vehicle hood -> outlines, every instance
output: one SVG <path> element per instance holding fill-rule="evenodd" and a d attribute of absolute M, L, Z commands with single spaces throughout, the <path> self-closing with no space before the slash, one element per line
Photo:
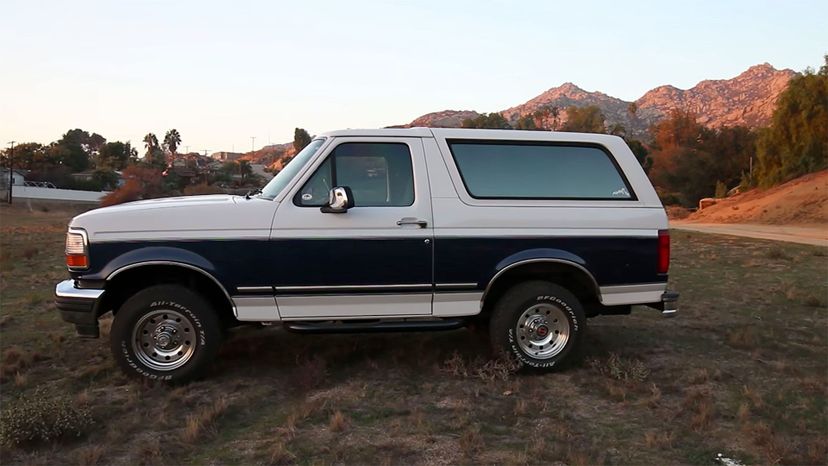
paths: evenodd
<path fill-rule="evenodd" d="M 221 195 L 203 195 L 144 200 L 96 209 L 77 216 L 70 223 L 70 227 L 85 229 L 91 242 L 127 240 L 182 240 L 208 238 L 268 237 L 274 214 L 279 203 L 256 197 L 248 199 L 243 196 Z"/>

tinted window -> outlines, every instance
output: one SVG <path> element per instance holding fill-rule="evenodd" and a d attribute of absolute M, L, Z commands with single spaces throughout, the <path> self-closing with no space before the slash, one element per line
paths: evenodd
<path fill-rule="evenodd" d="M 451 151 L 465 185 L 470 195 L 477 198 L 572 199 L 633 199 L 631 191 L 608 154 L 598 147 L 573 145 L 449 141 Z"/>
<path fill-rule="evenodd" d="M 302 206 L 321 206 L 327 202 L 330 189 L 336 186 L 346 186 L 352 189 L 355 206 L 409 206 L 413 204 L 414 196 L 414 183 L 410 152 L 406 144 L 390 143 L 345 143 L 337 146 L 300 191 L 295 200 L 296 204 Z"/>

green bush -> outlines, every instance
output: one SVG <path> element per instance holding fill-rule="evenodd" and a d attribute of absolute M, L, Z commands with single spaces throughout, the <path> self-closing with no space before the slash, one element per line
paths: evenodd
<path fill-rule="evenodd" d="M 47 395 L 40 390 L 36 390 L 33 395 L 23 396 L 15 401 L 7 402 L 0 416 L 0 444 L 10 446 L 50 441 L 72 436 L 79 437 L 83 435 L 94 422 L 88 406 L 76 406 L 72 399 L 64 395 L 56 397 Z"/>

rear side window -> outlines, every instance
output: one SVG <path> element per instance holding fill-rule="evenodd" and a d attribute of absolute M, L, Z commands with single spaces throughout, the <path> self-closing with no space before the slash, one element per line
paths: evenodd
<path fill-rule="evenodd" d="M 483 199 L 559 199 L 630 200 L 635 199 L 634 194 L 613 160 L 606 150 L 596 146 L 586 145 L 488 141 L 449 140 L 448 144 L 466 189 L 472 197 Z"/>

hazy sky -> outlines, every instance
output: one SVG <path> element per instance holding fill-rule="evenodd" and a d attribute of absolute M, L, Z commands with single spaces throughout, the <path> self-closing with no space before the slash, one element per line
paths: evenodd
<path fill-rule="evenodd" d="M 102 134 L 109 140 L 130 140 L 137 146 L 148 131 L 161 137 L 168 128 L 177 128 L 190 150 L 250 150 L 252 135 L 257 145 L 290 141 L 296 126 L 307 128 L 313 134 L 333 129 L 382 126 L 405 123 L 424 113 L 446 109 L 498 111 L 523 102 L 549 88 L 567 81 L 631 101 L 656 85 L 671 84 L 687 89 L 701 80 L 733 77 L 751 65 L 767 62 L 779 68 L 818 67 L 828 50 L 827 1 L 683 1 L 674 3 L 629 1 L 523 1 L 319 2 L 304 0 L 287 2 L 207 1 L 1 1 L 0 6 L 0 145 L 12 140 L 48 143 L 75 126 Z"/>

